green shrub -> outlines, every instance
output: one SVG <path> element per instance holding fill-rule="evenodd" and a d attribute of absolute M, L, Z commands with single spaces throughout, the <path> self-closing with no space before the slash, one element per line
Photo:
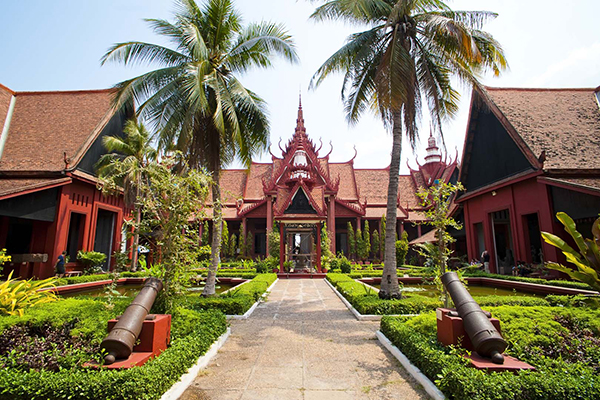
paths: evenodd
<path fill-rule="evenodd" d="M 586 290 L 593 290 L 590 286 L 584 283 L 571 281 L 561 280 L 549 280 L 537 278 L 531 278 L 507 275 L 491 274 L 480 271 L 478 272 L 472 272 L 466 273 L 462 276 L 469 277 L 481 277 L 499 279 L 522 282 L 555 286 L 563 287 Z"/>
<path fill-rule="evenodd" d="M 405 264 L 406 260 L 406 256 L 409 250 L 408 233 L 404 230 L 401 237 L 401 240 L 397 240 L 395 243 L 396 255 L 396 261 L 398 266 Z"/>
<path fill-rule="evenodd" d="M 102 272 L 102 269 L 99 267 L 106 261 L 106 255 L 103 253 L 92 251 L 87 251 L 79 250 L 77 254 L 77 259 L 83 267 L 83 274 L 92 274 Z"/>
<path fill-rule="evenodd" d="M 41 304 L 56 301 L 57 298 L 53 291 L 38 291 L 41 289 L 46 289 L 54 287 L 55 282 L 53 278 L 39 281 L 29 280 L 22 280 L 12 279 L 13 270 L 8 275 L 8 279 L 0 284 L 0 315 L 23 315 L 24 311 L 28 308 L 37 306 Z"/>
<path fill-rule="evenodd" d="M 600 323 L 599 312 L 590 313 L 583 310 L 554 307 L 520 307 L 505 306 L 491 309 L 492 314 L 500 319 L 504 337 L 511 343 L 506 352 L 536 366 L 536 371 L 488 373 L 469 367 L 467 361 L 460 355 L 460 351 L 442 347 L 436 341 L 436 313 L 427 313 L 414 318 L 398 317 L 382 317 L 381 330 L 427 377 L 434 381 L 446 396 L 453 399 L 504 399 L 531 400 L 554 399 L 585 399 L 600 398 L 600 377 L 593 364 L 598 361 L 597 345 L 587 343 L 583 350 L 589 358 L 578 355 L 566 360 L 562 354 L 552 358 L 552 351 L 564 344 L 569 346 L 574 343 L 564 343 L 564 338 L 581 329 L 597 334 Z M 562 326 L 565 320 L 576 322 L 572 331 Z"/>
<path fill-rule="evenodd" d="M 156 358 L 139 367 L 123 370 L 67 369 L 55 373 L 31 371 L 25 372 L 7 368 L 0 370 L 0 399 L 127 399 L 157 399 L 181 377 L 227 328 L 227 323 L 223 314 L 217 311 L 207 311 L 199 312 L 176 309 L 173 319 L 173 339 L 169 348 Z"/>

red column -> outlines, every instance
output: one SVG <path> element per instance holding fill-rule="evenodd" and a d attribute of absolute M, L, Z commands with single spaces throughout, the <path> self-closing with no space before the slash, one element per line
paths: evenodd
<path fill-rule="evenodd" d="M 268 238 L 271 231 L 273 227 L 273 222 L 272 203 L 272 199 L 269 195 L 267 198 L 267 217 L 266 230 L 267 238 L 266 245 L 267 257 L 270 253 L 269 252 L 269 242 Z M 282 236 L 280 239 L 283 240 Z"/>
<path fill-rule="evenodd" d="M 334 256 L 336 253 L 336 239 L 335 234 L 336 236 L 335 213 L 335 200 L 333 196 L 330 196 L 329 208 L 328 217 L 328 225 L 329 235 L 331 242 L 330 249 Z"/>
<path fill-rule="evenodd" d="M 285 250 L 284 239 L 285 241 L 284 234 L 284 223 L 280 221 L 280 268 L 280 272 L 283 272 L 283 266 L 285 254 Z"/>
<path fill-rule="evenodd" d="M 317 223 L 317 268 L 319 273 L 321 273 L 322 272 L 321 267 L 321 239 L 320 241 L 321 235 L 321 222 Z"/>

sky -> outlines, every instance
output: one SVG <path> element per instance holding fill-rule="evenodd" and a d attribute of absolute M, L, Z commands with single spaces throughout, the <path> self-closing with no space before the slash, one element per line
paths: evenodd
<path fill-rule="evenodd" d="M 100 58 L 113 43 L 135 40 L 164 44 L 149 28 L 142 18 L 172 18 L 174 7 L 171 0 L 3 0 L 0 22 L 0 83 L 16 91 L 104 89 L 147 71 L 152 67 L 125 67 L 117 64 L 100 66 Z M 341 46 L 350 33 L 360 31 L 362 27 L 330 22 L 318 23 L 308 20 L 317 3 L 304 0 L 238 0 L 234 3 L 246 22 L 263 20 L 283 23 L 294 39 L 301 63 L 293 65 L 278 59 L 270 70 L 253 70 L 239 77 L 242 83 L 265 99 L 269 106 L 272 152 L 279 156 L 277 144 L 282 137 L 282 146 L 293 135 L 298 109 L 298 96 L 301 92 L 307 134 L 317 143 L 321 137 L 324 144 L 321 153 L 329 151 L 329 142 L 334 143 L 330 160 L 342 162 L 352 158 L 357 147 L 356 168 L 384 168 L 390 164 L 391 136 L 376 116 L 366 114 L 358 124 L 350 126 L 345 118 L 341 97 L 342 75 L 332 77 L 315 90 L 308 89 L 311 78 L 320 65 Z M 498 13 L 498 17 L 483 27 L 503 45 L 510 67 L 501 77 L 483 76 L 484 85 L 500 87 L 600 87 L 600 33 L 598 19 L 600 4 L 599 0 L 455 0 L 447 2 L 454 10 L 486 10 Z M 455 119 L 445 124 L 443 132 L 449 158 L 461 153 L 466 129 L 470 98 L 470 88 L 458 85 L 462 94 L 460 111 Z M 426 115 L 415 153 L 404 141 L 401 171 L 407 173 L 407 161 L 415 169 L 416 159 L 423 160 L 429 130 Z M 267 152 L 257 157 L 256 161 L 269 162 L 271 156 Z"/>

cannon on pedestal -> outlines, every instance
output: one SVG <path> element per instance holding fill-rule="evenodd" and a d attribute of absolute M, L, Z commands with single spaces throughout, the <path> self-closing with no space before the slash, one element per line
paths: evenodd
<path fill-rule="evenodd" d="M 503 351 L 507 348 L 507 343 L 489 320 L 490 314 L 483 311 L 464 286 L 455 272 L 448 272 L 442 275 L 441 280 L 452 299 L 455 305 L 458 316 L 462 318 L 465 331 L 470 339 L 475 350 L 480 356 L 491 358 L 492 362 L 498 364 L 503 364 L 504 360 Z"/>
<path fill-rule="evenodd" d="M 131 303 L 104 340 L 102 341 L 101 347 L 109 353 L 105 356 L 105 363 L 110 364 L 114 363 L 116 359 L 127 359 L 131 354 L 136 341 L 142 329 L 142 325 L 152 306 L 158 294 L 163 288 L 162 282 L 156 278 L 148 278 L 140 292 Z"/>

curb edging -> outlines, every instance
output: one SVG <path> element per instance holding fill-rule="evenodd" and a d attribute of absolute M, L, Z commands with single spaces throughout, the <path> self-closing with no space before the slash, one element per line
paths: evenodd
<path fill-rule="evenodd" d="M 444 395 L 430 379 L 426 376 L 413 364 L 410 361 L 382 332 L 379 330 L 375 333 L 379 341 L 402 365 L 405 369 L 418 383 L 422 385 L 425 391 L 435 400 L 443 400 L 447 398 Z"/>

